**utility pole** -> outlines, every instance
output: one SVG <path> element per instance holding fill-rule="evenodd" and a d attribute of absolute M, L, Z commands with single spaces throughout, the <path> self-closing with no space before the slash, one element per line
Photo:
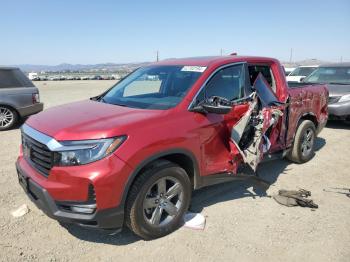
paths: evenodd
<path fill-rule="evenodd" d="M 343 57 L 341 55 L 340 60 L 341 64 L 343 61 Z"/>
<path fill-rule="evenodd" d="M 159 50 L 157 50 L 156 53 L 156 60 L 158 63 L 159 59 Z"/>
<path fill-rule="evenodd" d="M 290 56 L 289 63 L 292 63 L 293 49 L 291 48 L 290 52 Z"/>
<path fill-rule="evenodd" d="M 220 56 L 223 56 L 223 49 L 221 47 L 220 52 Z"/>

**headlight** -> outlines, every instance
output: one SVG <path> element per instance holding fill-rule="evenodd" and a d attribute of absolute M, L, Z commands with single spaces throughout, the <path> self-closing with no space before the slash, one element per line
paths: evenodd
<path fill-rule="evenodd" d="M 76 141 L 70 141 L 60 142 L 63 146 L 59 151 L 55 152 L 55 165 L 62 166 L 72 166 L 81 165 L 93 162 L 101 159 L 111 154 L 124 142 L 126 138 L 125 136 L 121 136 L 121 137 L 105 139 L 94 140 Z"/>
<path fill-rule="evenodd" d="M 343 96 L 339 99 L 338 103 L 339 102 L 341 102 L 350 101 L 350 94 L 348 94 Z"/>

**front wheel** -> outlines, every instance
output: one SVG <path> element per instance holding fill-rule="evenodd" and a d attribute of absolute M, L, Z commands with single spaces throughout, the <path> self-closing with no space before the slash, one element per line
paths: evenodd
<path fill-rule="evenodd" d="M 134 233 L 145 239 L 152 239 L 164 236 L 172 232 L 181 226 L 183 221 L 183 217 L 189 206 L 191 198 L 191 182 L 185 170 L 176 164 L 168 161 L 162 160 L 148 169 L 139 176 L 134 183 L 128 196 L 126 208 L 126 224 Z"/>
<path fill-rule="evenodd" d="M 297 129 L 293 145 L 291 150 L 288 156 L 287 156 L 289 160 L 290 160 L 297 163 L 304 163 L 310 160 L 314 155 L 314 145 L 316 137 L 316 130 L 315 126 L 313 122 L 309 120 L 305 120 L 300 123 L 300 124 Z"/>

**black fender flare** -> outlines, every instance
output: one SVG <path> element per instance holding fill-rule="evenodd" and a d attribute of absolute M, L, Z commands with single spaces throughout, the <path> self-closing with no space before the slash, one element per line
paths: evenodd
<path fill-rule="evenodd" d="M 198 162 L 196 158 L 192 152 L 186 149 L 180 148 L 174 148 L 176 149 L 172 149 L 156 153 L 142 161 L 132 172 L 130 176 L 129 176 L 122 195 L 122 200 L 121 198 L 120 206 L 124 207 L 126 202 L 129 191 L 133 183 L 138 175 L 142 169 L 152 162 L 158 159 L 160 159 L 173 154 L 180 154 L 184 155 L 188 157 L 192 160 L 194 171 L 194 189 L 199 188 L 201 184 L 201 180 L 199 167 Z"/>

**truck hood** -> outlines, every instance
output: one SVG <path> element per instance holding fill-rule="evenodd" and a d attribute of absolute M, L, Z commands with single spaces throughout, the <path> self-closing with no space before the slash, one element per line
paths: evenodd
<path fill-rule="evenodd" d="M 166 114 L 164 110 L 157 110 L 137 109 L 119 106 L 87 100 L 73 103 L 51 108 L 30 117 L 26 122 L 31 127 L 45 134 L 54 138 L 59 141 L 68 140 L 77 140 L 96 139 L 112 137 L 122 135 L 127 135 L 127 131 L 131 128 L 140 128 L 142 122 L 149 122 L 151 119 L 158 118 Z"/>
<path fill-rule="evenodd" d="M 329 92 L 329 96 L 342 96 L 348 94 L 350 94 L 350 84 L 348 85 L 343 85 L 327 84 L 327 85 Z"/>

